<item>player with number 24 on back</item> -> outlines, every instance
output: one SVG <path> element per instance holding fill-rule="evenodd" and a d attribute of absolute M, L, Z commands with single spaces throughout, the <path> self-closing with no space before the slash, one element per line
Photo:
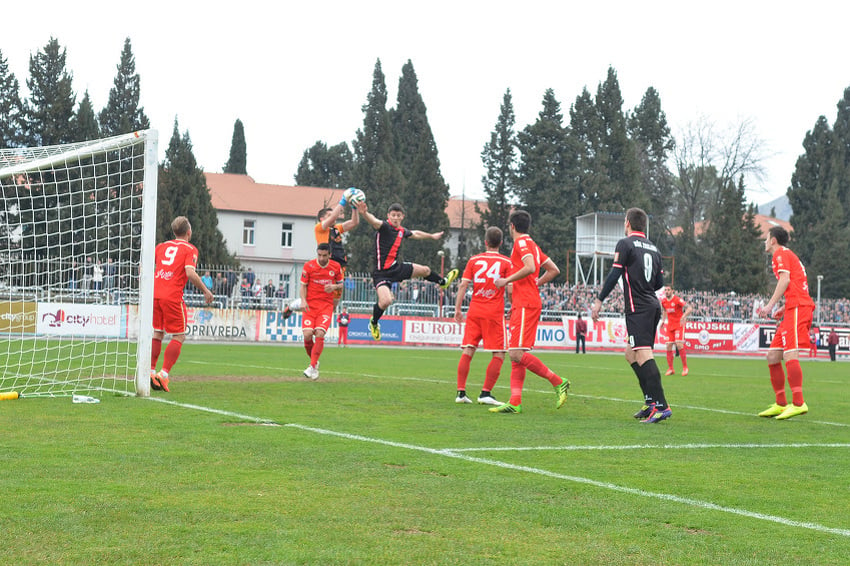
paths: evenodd
<path fill-rule="evenodd" d="M 152 389 L 169 392 L 169 373 L 179 357 L 187 327 L 187 311 L 183 296 L 184 288 L 188 280 L 204 295 L 205 303 L 210 304 L 214 297 L 197 273 L 198 251 L 196 247 L 188 242 L 192 235 L 192 227 L 186 216 L 179 216 L 172 221 L 171 227 L 175 238 L 157 245 L 155 249 L 155 258 L 153 332 L 150 376 Z M 166 349 L 161 370 L 157 373 L 156 368 L 165 334 L 171 334 L 172 338 Z"/>

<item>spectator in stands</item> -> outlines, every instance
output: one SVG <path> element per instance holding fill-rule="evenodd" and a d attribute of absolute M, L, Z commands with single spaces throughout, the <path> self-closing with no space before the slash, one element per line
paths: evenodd
<path fill-rule="evenodd" d="M 98 291 L 103 288 L 103 269 L 99 260 L 95 262 L 92 268 L 92 285 L 94 290 Z"/>
<path fill-rule="evenodd" d="M 212 291 L 213 289 L 213 280 L 209 271 L 204 271 L 204 273 L 202 277 L 201 276 L 202 281 L 206 287 L 208 289 Z"/>

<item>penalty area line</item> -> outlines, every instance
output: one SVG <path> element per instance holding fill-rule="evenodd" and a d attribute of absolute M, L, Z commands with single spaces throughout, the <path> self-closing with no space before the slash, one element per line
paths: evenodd
<path fill-rule="evenodd" d="M 663 493 L 649 491 L 581 477 L 557 473 L 542 469 L 512 464 L 495 460 L 475 457 L 449 449 L 435 449 L 426 447 L 317 428 L 291 423 L 282 426 L 319 434 L 363 442 L 388 446 L 416 451 L 522 472 L 558 479 L 640 497 L 673 502 L 702 509 L 737 515 L 787 526 L 846 537 L 850 537 L 850 529 L 833 528 L 815 523 L 791 520 L 787 518 L 720 505 L 709 502 Z"/>

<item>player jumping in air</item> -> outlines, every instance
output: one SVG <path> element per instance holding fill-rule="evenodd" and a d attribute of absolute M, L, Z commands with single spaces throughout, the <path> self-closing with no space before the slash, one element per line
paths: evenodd
<path fill-rule="evenodd" d="M 379 320 L 392 303 L 394 299 L 391 289 L 391 284 L 414 278 L 421 278 L 436 283 L 445 290 L 458 276 L 458 269 L 453 269 L 443 278 L 429 267 L 413 263 L 400 261 L 400 250 L 404 239 L 409 238 L 417 240 L 431 239 L 439 240 L 444 232 L 428 233 L 418 230 L 410 230 L 402 226 L 405 215 L 402 205 L 395 203 L 389 207 L 386 220 L 379 220 L 369 212 L 365 202 L 361 201 L 355 204 L 360 214 L 376 231 L 376 267 L 372 275 L 377 294 L 377 298 L 369 324 L 369 329 L 374 340 L 379 341 L 381 337 Z"/>

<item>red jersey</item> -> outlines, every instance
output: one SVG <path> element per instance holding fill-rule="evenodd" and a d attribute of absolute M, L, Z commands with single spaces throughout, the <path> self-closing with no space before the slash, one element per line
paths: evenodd
<path fill-rule="evenodd" d="M 680 297 L 676 295 L 669 299 L 665 295 L 661 300 L 661 305 L 667 316 L 667 322 L 668 328 L 679 328 L 681 325 L 681 320 L 684 314 L 684 309 L 686 302 Z"/>
<path fill-rule="evenodd" d="M 805 268 L 795 253 L 785 247 L 782 247 L 773 254 L 772 261 L 772 267 L 774 275 L 778 278 L 781 272 L 787 272 L 790 276 L 790 283 L 784 293 L 786 308 L 792 308 L 800 306 L 810 306 L 814 307 L 814 302 L 809 295 L 808 288 L 807 276 Z"/>
<path fill-rule="evenodd" d="M 196 268 L 198 260 L 198 251 L 196 247 L 185 240 L 176 239 L 161 243 L 155 247 L 155 263 L 154 298 L 172 301 L 182 301 L 184 289 L 188 280 L 186 269 L 187 265 Z"/>
<path fill-rule="evenodd" d="M 330 284 L 340 284 L 343 280 L 342 269 L 339 263 L 331 259 L 324 267 L 320 266 L 317 259 L 312 259 L 303 266 L 301 277 L 301 284 L 307 286 L 306 298 L 311 310 L 319 308 L 323 305 L 328 305 L 333 306 L 334 298 L 334 293 L 329 293 L 325 291 L 324 286 Z"/>
<path fill-rule="evenodd" d="M 495 251 L 488 251 L 471 257 L 467 263 L 461 279 L 472 282 L 472 294 L 467 315 L 469 317 L 475 317 L 500 319 L 504 318 L 504 302 L 505 288 L 496 288 L 495 283 L 496 279 L 508 277 L 511 266 L 511 259 Z"/>
<path fill-rule="evenodd" d="M 534 272 L 519 280 L 513 282 L 512 301 L 512 306 L 542 308 L 542 301 L 539 294 L 538 277 L 540 266 L 549 259 L 526 233 L 518 236 L 514 242 L 511 257 L 512 267 L 511 274 L 516 273 L 524 267 L 523 258 L 530 255 L 534 264 Z"/>

